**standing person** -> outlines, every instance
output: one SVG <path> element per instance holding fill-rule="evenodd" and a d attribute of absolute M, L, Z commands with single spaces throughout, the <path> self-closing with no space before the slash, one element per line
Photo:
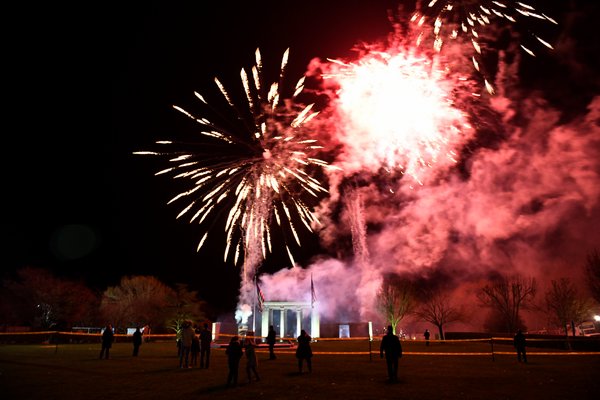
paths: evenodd
<path fill-rule="evenodd" d="M 111 347 L 114 340 L 114 334 L 113 329 L 111 324 L 107 324 L 105 328 L 101 338 L 102 344 L 101 350 L 99 358 L 102 359 L 102 358 L 109 359 L 109 352 Z"/>
<path fill-rule="evenodd" d="M 380 358 L 383 358 L 385 353 L 386 362 L 387 366 L 388 378 L 390 382 L 397 381 L 399 357 L 402 357 L 402 347 L 399 339 L 393 332 L 393 328 L 390 324 L 387 328 L 387 334 L 382 339 L 380 349 Z"/>
<path fill-rule="evenodd" d="M 189 361 L 189 357 L 191 349 L 193 338 L 195 334 L 191 321 L 186 321 L 183 327 L 181 334 L 181 342 L 180 364 L 180 368 L 190 368 Z"/>
<path fill-rule="evenodd" d="M 139 327 L 135 327 L 137 328 L 133 334 L 132 343 L 133 341 L 133 356 L 138 356 L 140 346 L 142 345 L 142 332 L 141 332 Z"/>
<path fill-rule="evenodd" d="M 426 342 L 426 346 L 429 346 L 429 343 L 430 333 L 428 329 L 426 329 L 424 333 L 424 337 Z"/>
<path fill-rule="evenodd" d="M 200 341 L 199 339 L 200 329 L 196 329 L 194 333 L 194 335 L 192 339 L 192 343 L 190 353 L 191 351 L 191 365 L 195 367 L 198 363 L 198 358 L 200 351 Z"/>
<path fill-rule="evenodd" d="M 212 336 L 212 332 L 210 331 L 208 323 L 204 323 L 203 329 L 200 334 L 200 368 L 209 368 L 210 352 L 211 348 Z"/>
<path fill-rule="evenodd" d="M 296 352 L 296 357 L 298 360 L 298 367 L 299 373 L 302 373 L 303 366 L 303 362 L 305 359 L 309 372 L 312 372 L 312 363 L 311 359 L 313 354 L 310 346 L 311 338 L 306 332 L 305 330 L 301 330 L 301 334 L 297 339 L 298 344 Z"/>
<path fill-rule="evenodd" d="M 274 325 L 270 325 L 266 339 L 267 344 L 268 342 L 269 350 L 269 359 L 272 360 L 276 359 L 275 353 L 274 352 L 274 348 L 276 341 L 276 333 L 273 326 Z"/>
<path fill-rule="evenodd" d="M 246 364 L 246 371 L 249 384 L 252 381 L 251 376 L 253 372 L 256 381 L 261 381 L 258 372 L 257 373 L 258 362 L 255 350 L 256 346 L 253 338 L 247 338 L 244 346 L 247 363 Z"/>
<path fill-rule="evenodd" d="M 238 378 L 239 364 L 243 353 L 241 345 L 237 336 L 233 336 L 225 352 L 227 356 L 228 364 L 228 369 L 227 386 L 237 386 Z"/>
<path fill-rule="evenodd" d="M 143 334 L 144 339 L 145 337 L 145 342 L 148 343 L 150 339 L 151 328 L 150 327 L 147 323 L 143 328 L 142 330 Z"/>
<path fill-rule="evenodd" d="M 514 338 L 514 346 L 516 350 L 518 362 L 521 362 L 521 358 L 525 364 L 526 362 L 527 364 L 526 349 L 526 338 L 521 329 L 519 329 L 515 335 Z"/>

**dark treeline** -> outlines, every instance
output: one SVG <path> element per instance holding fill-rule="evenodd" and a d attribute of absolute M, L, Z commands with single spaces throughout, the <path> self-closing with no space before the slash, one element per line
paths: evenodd
<path fill-rule="evenodd" d="M 151 326 L 154 333 L 177 333 L 182 321 L 191 320 L 200 323 L 211 318 L 208 314 L 209 307 L 199 296 L 197 292 L 189 289 L 187 285 L 178 284 L 173 287 L 169 286 L 152 276 L 133 276 L 123 277 L 117 286 L 109 287 L 102 292 L 91 290 L 84 284 L 78 281 L 59 278 L 47 270 L 31 267 L 25 267 L 18 270 L 15 277 L 4 279 L 0 288 L 0 330 L 5 330 L 9 327 L 26 327 L 32 330 L 70 330 L 74 327 L 103 327 L 110 322 L 118 331 L 133 327 Z"/>

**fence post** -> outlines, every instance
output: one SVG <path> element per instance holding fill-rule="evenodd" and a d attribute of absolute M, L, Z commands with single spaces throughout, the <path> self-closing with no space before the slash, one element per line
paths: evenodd
<path fill-rule="evenodd" d="M 372 321 L 369 321 L 368 324 L 368 331 L 369 349 L 369 360 L 372 361 L 372 348 L 373 334 Z"/>
<path fill-rule="evenodd" d="M 493 337 L 490 338 L 491 349 L 492 361 L 495 361 L 494 352 L 493 341 Z"/>

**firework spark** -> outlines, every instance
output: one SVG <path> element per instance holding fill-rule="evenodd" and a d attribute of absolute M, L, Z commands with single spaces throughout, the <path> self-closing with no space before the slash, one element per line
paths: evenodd
<path fill-rule="evenodd" d="M 187 216 L 190 223 L 199 223 L 206 228 L 198 245 L 198 251 L 203 247 L 212 226 L 225 211 L 226 242 L 224 257 L 225 262 L 231 257 L 236 265 L 243 256 L 245 275 L 254 274 L 258 264 L 272 251 L 271 245 L 273 218 L 281 230 L 288 256 L 293 266 L 294 260 L 287 238 L 289 231 L 299 247 L 300 241 L 296 226 L 299 221 L 309 231 L 319 222 L 302 198 L 306 193 L 316 198 L 327 191 L 311 174 L 310 168 L 329 168 L 327 163 L 315 157 L 321 147 L 308 134 L 309 123 L 317 114 L 311 104 L 303 108 L 292 101 L 303 90 L 304 77 L 298 81 L 292 99 L 283 99 L 281 87 L 290 49 L 285 51 L 281 64 L 279 82 L 274 82 L 266 92 L 263 82 L 261 52 L 257 49 L 255 55 L 256 62 L 249 74 L 242 68 L 241 80 L 246 96 L 243 102 L 236 104 L 221 82 L 215 78 L 216 85 L 236 118 L 225 123 L 239 123 L 236 128 L 229 130 L 207 118 L 198 118 L 177 105 L 173 107 L 201 125 L 200 134 L 204 140 L 192 143 L 177 143 L 170 141 L 158 141 L 159 145 L 179 146 L 174 152 L 138 152 L 134 154 L 166 155 L 173 166 L 159 171 L 156 175 L 171 174 L 173 178 L 186 180 L 188 187 L 168 202 L 188 200 L 176 218 Z M 202 95 L 194 93 L 205 106 L 211 107 Z"/>
<path fill-rule="evenodd" d="M 492 95 L 494 91 L 483 69 L 481 59 L 483 54 L 481 38 L 485 30 L 495 21 L 513 24 L 525 20 L 530 19 L 557 24 L 557 21 L 542 12 L 537 11 L 533 6 L 522 2 L 511 0 L 496 1 L 492 0 L 430 0 L 425 7 L 421 6 L 411 17 L 411 21 L 420 27 L 430 26 L 433 37 L 433 46 L 436 51 L 441 51 L 442 47 L 447 39 L 455 39 L 460 35 L 467 35 L 472 47 L 472 55 L 471 60 L 476 70 L 481 73 L 485 81 L 486 88 Z M 535 56 L 534 44 L 523 44 L 531 38 L 538 45 L 542 45 L 547 48 L 553 49 L 552 44 L 535 33 L 529 33 L 530 38 L 524 38 L 520 46 L 528 55 Z M 419 44 L 424 38 L 425 34 L 422 30 L 418 40 Z"/>

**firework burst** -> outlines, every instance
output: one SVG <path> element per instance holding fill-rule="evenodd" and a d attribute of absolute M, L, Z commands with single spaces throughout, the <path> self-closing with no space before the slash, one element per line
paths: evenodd
<path fill-rule="evenodd" d="M 237 104 L 221 82 L 215 78 L 216 85 L 234 117 L 231 121 L 222 116 L 223 121 L 236 127 L 227 129 L 207 118 L 198 117 L 178 106 L 173 107 L 198 123 L 202 140 L 192 143 L 178 143 L 171 141 L 158 141 L 157 145 L 168 145 L 177 149 L 167 152 L 143 151 L 135 154 L 168 156 L 171 166 L 156 173 L 156 175 L 168 174 L 187 182 L 187 188 L 168 202 L 186 202 L 177 218 L 189 217 L 189 223 L 198 223 L 205 228 L 198 245 L 198 251 L 202 248 L 212 227 L 221 216 L 225 223 L 226 244 L 224 254 L 225 262 L 232 257 L 236 266 L 243 255 L 245 272 L 249 275 L 256 272 L 257 265 L 271 252 L 272 227 L 275 223 L 281 230 L 288 256 L 293 265 L 294 259 L 286 236 L 292 236 L 299 247 L 300 241 L 296 226 L 300 222 L 309 232 L 318 221 L 302 198 L 307 194 L 316 198 L 327 190 L 311 174 L 311 168 L 329 168 L 327 163 L 315 157 L 321 147 L 309 135 L 309 122 L 319 113 L 314 111 L 312 104 L 305 107 L 296 104 L 292 101 L 303 90 L 304 77 L 298 81 L 291 99 L 283 99 L 281 88 L 290 50 L 285 51 L 281 64 L 279 79 L 266 90 L 263 80 L 261 53 L 257 48 L 255 55 L 256 61 L 249 74 L 242 68 L 241 80 L 245 94 L 244 100 Z M 200 94 L 194 93 L 203 105 L 216 112 Z"/>
<path fill-rule="evenodd" d="M 451 91 L 457 87 L 460 77 L 449 75 L 448 71 L 426 57 L 404 49 L 388 49 L 384 51 L 370 50 L 354 63 L 331 59 L 324 78 L 333 81 L 339 86 L 332 103 L 337 110 L 338 123 L 341 128 L 338 137 L 344 144 L 344 150 L 339 161 L 344 171 L 350 173 L 361 170 L 370 170 L 376 174 L 382 168 L 386 170 L 398 170 L 411 177 L 420 184 L 430 172 L 455 163 L 458 156 L 456 151 L 472 134 L 472 128 L 465 113 L 457 107 L 457 99 L 453 98 Z"/>
<path fill-rule="evenodd" d="M 481 62 L 483 54 L 481 39 L 485 31 L 495 21 L 513 24 L 530 19 L 557 24 L 554 19 L 542 12 L 537 11 L 533 6 L 522 2 L 511 0 L 431 0 L 424 6 L 417 6 L 418 10 L 411 16 L 411 21 L 420 27 L 430 26 L 433 37 L 433 48 L 439 52 L 447 39 L 455 39 L 461 35 L 466 35 L 472 46 L 472 53 L 471 60 L 475 69 L 484 77 L 486 89 L 493 95 L 494 90 L 487 77 Z M 535 56 L 535 45 L 542 45 L 546 48 L 553 49 L 549 41 L 528 29 L 529 35 L 521 41 L 520 46 L 528 55 Z M 426 37 L 423 29 L 418 39 L 419 44 Z"/>

